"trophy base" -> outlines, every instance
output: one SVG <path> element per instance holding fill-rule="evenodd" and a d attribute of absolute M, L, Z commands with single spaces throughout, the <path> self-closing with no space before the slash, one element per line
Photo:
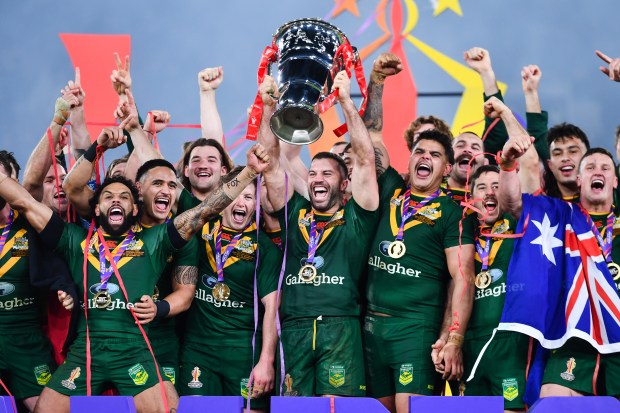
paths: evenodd
<path fill-rule="evenodd" d="M 276 111 L 271 120 L 270 125 L 273 132 L 279 139 L 290 144 L 301 145 L 306 145 L 314 142 L 320 138 L 323 132 L 323 125 L 320 117 L 315 114 L 314 110 L 304 107 L 289 105 Z"/>

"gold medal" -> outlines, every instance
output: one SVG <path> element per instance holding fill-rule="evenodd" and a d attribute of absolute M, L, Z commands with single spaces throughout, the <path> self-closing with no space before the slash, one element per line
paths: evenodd
<path fill-rule="evenodd" d="M 158 288 L 156 285 L 154 288 L 154 292 L 152 296 L 153 301 L 157 301 L 160 293 Z"/>
<path fill-rule="evenodd" d="M 612 262 L 608 262 L 610 263 L 607 263 L 608 268 L 612 276 L 614 281 L 618 280 L 620 277 L 620 265 L 616 263 Z"/>
<path fill-rule="evenodd" d="M 482 272 L 478 273 L 475 279 L 475 284 L 477 288 L 482 289 L 486 288 L 487 287 L 491 284 L 492 280 L 491 274 L 490 271 L 480 271 Z"/>
<path fill-rule="evenodd" d="M 220 302 L 228 299 L 230 295 L 230 289 L 225 283 L 217 282 L 213 288 L 212 292 L 212 296 L 213 296 L 215 300 Z"/>
<path fill-rule="evenodd" d="M 108 292 L 107 290 L 101 290 L 97 293 L 96 293 L 93 299 L 95 307 L 99 309 L 105 309 L 109 307 L 111 303 L 111 296 Z"/>
<path fill-rule="evenodd" d="M 388 252 L 388 256 L 394 259 L 398 259 L 402 257 L 404 255 L 406 251 L 406 247 L 403 241 L 397 240 L 395 240 L 389 244 L 387 251 Z"/>
<path fill-rule="evenodd" d="M 301 268 L 298 274 L 302 281 L 307 282 L 305 283 L 310 283 L 314 280 L 317 275 L 317 269 L 311 264 L 307 264 L 302 267 Z"/>

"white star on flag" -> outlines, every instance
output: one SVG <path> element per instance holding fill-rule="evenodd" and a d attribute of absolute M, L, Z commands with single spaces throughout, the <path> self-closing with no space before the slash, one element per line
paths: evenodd
<path fill-rule="evenodd" d="M 554 236 L 558 229 L 558 225 L 552 226 L 547 214 L 545 213 L 542 223 L 534 220 L 530 221 L 538 228 L 541 234 L 538 238 L 534 239 L 531 243 L 541 245 L 544 254 L 550 262 L 556 265 L 555 258 L 553 252 L 553 248 L 559 247 L 563 247 L 563 242 Z"/>

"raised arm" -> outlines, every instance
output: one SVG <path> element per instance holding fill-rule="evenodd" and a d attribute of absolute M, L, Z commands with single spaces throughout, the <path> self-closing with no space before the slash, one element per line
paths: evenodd
<path fill-rule="evenodd" d="M 473 47 L 464 53 L 464 60 L 468 66 L 479 74 L 483 85 L 485 95 L 490 97 L 500 92 L 497 82 L 495 74 L 493 70 L 489 51 L 480 47 Z"/>
<path fill-rule="evenodd" d="M 300 145 L 295 145 L 284 142 L 279 142 L 280 148 L 280 161 L 284 169 L 289 172 L 289 179 L 292 180 L 294 191 L 304 196 L 304 198 L 309 199 L 308 189 L 307 184 L 308 170 L 301 158 L 300 154 L 304 146 Z"/>
<path fill-rule="evenodd" d="M 185 240 L 189 240 L 206 222 L 214 217 L 230 204 L 243 190 L 246 186 L 256 178 L 258 174 L 262 173 L 269 164 L 269 156 L 260 144 L 256 144 L 247 152 L 247 166 L 237 175 L 233 177 L 228 174 L 223 178 L 227 180 L 222 182 L 222 186 L 219 188 L 199 205 L 177 216 L 174 220 L 174 225 L 181 236 Z"/>
<path fill-rule="evenodd" d="M 56 156 L 51 152 L 47 129 L 31 154 L 26 165 L 23 180 L 24 187 L 36 200 L 40 201 L 43 196 L 43 181 L 52 163 L 52 156 Z M 77 98 L 71 94 L 61 96 L 56 100 L 53 119 L 49 126 L 54 148 L 58 144 L 63 126 L 67 120 L 72 107 L 78 104 Z"/>
<path fill-rule="evenodd" d="M 126 138 L 121 127 L 105 127 L 101 132 L 96 141 L 85 151 L 84 155 L 79 158 L 73 168 L 65 178 L 62 186 L 70 202 L 76 209 L 79 215 L 87 218 L 90 214 L 89 199 L 93 196 L 94 192 L 87 184 L 94 172 L 97 147 L 99 146 L 103 151 L 117 147 L 125 143 Z"/>
<path fill-rule="evenodd" d="M 338 98 L 348 128 L 350 139 L 352 152 L 354 157 L 354 167 L 351 175 L 352 196 L 357 204 L 365 210 L 373 211 L 378 208 L 379 198 L 375 160 L 375 152 L 368 132 L 361 118 L 353 101 L 350 96 L 350 86 L 351 80 L 345 71 L 341 71 L 336 76 L 332 87 L 339 90 Z"/>
<path fill-rule="evenodd" d="M 0 198 L 2 198 L 13 208 L 24 214 L 26 218 L 35 231 L 40 232 L 43 230 L 52 217 L 53 211 L 48 207 L 33 198 L 33 196 L 23 187 L 19 183 L 0 171 Z"/>
<path fill-rule="evenodd" d="M 381 176 L 390 165 L 389 155 L 382 136 L 383 124 L 383 116 L 382 99 L 385 79 L 402 71 L 403 66 L 399 57 L 392 53 L 383 53 L 374 62 L 370 77 L 368 88 L 368 100 L 366 110 L 364 114 L 363 121 L 367 129 L 374 149 L 377 177 Z"/>
<path fill-rule="evenodd" d="M 521 72 L 522 80 L 522 86 L 525 98 L 526 110 L 526 120 L 528 133 L 535 138 L 534 145 L 540 159 L 546 160 L 549 159 L 549 149 L 546 139 L 548 132 L 548 116 L 547 112 L 543 112 L 540 102 L 538 93 L 540 80 L 543 75 L 539 67 L 535 65 L 528 65 L 523 68 Z"/>
<path fill-rule="evenodd" d="M 200 92 L 200 118 L 202 138 L 209 139 L 213 139 L 223 145 L 223 137 L 224 135 L 222 123 L 217 109 L 216 98 L 216 90 L 223 81 L 223 68 L 221 67 L 207 68 L 198 73 L 198 81 Z"/>
<path fill-rule="evenodd" d="M 79 159 L 91 144 L 90 136 L 87 127 L 84 112 L 84 102 L 86 95 L 81 86 L 81 82 L 80 67 L 75 67 L 75 81 L 69 80 L 67 86 L 60 92 L 64 95 L 67 94 L 71 94 L 76 97 L 78 102 L 70 111 L 71 133 L 71 147 L 70 149 L 74 159 Z"/>
<path fill-rule="evenodd" d="M 285 165 L 281 164 L 280 143 L 271 130 L 270 125 L 271 118 L 276 108 L 278 89 L 272 76 L 266 76 L 263 82 L 259 87 L 259 89 L 263 103 L 263 113 L 257 139 L 259 143 L 263 146 L 270 159 L 269 165 L 265 171 L 264 175 L 267 191 L 268 199 L 272 206 L 274 211 L 282 209 L 286 203 L 290 200 L 293 195 L 293 180 L 289 178 L 288 196 L 285 200 L 286 187 L 285 181 Z"/>

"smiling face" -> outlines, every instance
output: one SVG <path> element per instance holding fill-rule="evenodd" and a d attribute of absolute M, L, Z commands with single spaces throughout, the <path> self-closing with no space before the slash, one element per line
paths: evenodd
<path fill-rule="evenodd" d="M 169 215 L 176 197 L 177 183 L 175 173 L 169 168 L 164 166 L 160 166 L 151 169 L 145 173 L 137 184 L 143 203 L 143 211 L 142 222 L 148 225 L 154 225 L 163 223 Z"/>
<path fill-rule="evenodd" d="M 448 175 L 453 167 L 448 162 L 443 145 L 435 140 L 425 139 L 420 139 L 415 145 L 412 151 L 408 167 L 412 191 L 418 194 L 425 195 L 429 195 L 436 191 L 440 186 L 444 176 Z"/>
<path fill-rule="evenodd" d="M 192 189 L 204 194 L 211 192 L 218 186 L 222 175 L 226 174 L 226 168 L 223 164 L 219 151 L 214 146 L 197 146 L 192 151 L 190 155 L 188 165 L 185 166 L 184 175 L 189 179 Z"/>
<path fill-rule="evenodd" d="M 580 200 L 584 206 L 589 211 L 595 211 L 595 206 L 602 206 L 606 209 L 610 208 L 613 201 L 613 194 L 618 182 L 615 174 L 613 161 L 610 157 L 602 153 L 592 153 L 583 159 L 579 168 L 578 183 L 580 187 Z"/>
<path fill-rule="evenodd" d="M 246 186 L 240 195 L 227 207 L 222 212 L 222 221 L 223 225 L 236 231 L 240 231 L 246 228 L 254 217 L 256 206 L 256 188 L 254 184 L 251 184 Z"/>
<path fill-rule="evenodd" d="M 126 232 L 134 222 L 134 218 L 138 213 L 138 208 L 132 196 L 130 189 L 122 183 L 114 182 L 105 187 L 101 193 L 98 203 L 95 208 L 95 214 L 99 219 L 99 223 L 107 234 L 114 235 L 120 235 Z"/>
<path fill-rule="evenodd" d="M 340 170 L 336 161 L 332 159 L 324 158 L 320 158 L 312 161 L 308 175 L 308 190 L 310 197 L 311 204 L 316 211 L 326 213 L 335 213 L 342 203 L 342 196 L 347 186 L 347 180 L 341 174 Z"/>
<path fill-rule="evenodd" d="M 547 162 L 550 169 L 560 187 L 576 187 L 577 183 L 578 168 L 580 160 L 587 149 L 584 143 L 579 139 L 573 136 L 558 139 L 551 143 L 550 148 L 550 158 Z"/>
<path fill-rule="evenodd" d="M 474 199 L 474 206 L 485 213 L 481 216 L 478 212 L 478 218 L 484 221 L 484 224 L 491 226 L 497 221 L 501 213 L 497 196 L 499 185 L 499 173 L 491 171 L 481 174 L 475 181 L 472 190 L 472 195 Z"/>
<path fill-rule="evenodd" d="M 59 189 L 56 185 L 56 179 L 54 171 L 54 166 L 51 165 L 43 181 L 43 196 L 41 202 L 58 214 L 62 216 L 66 213 L 68 206 L 68 201 L 65 193 L 62 188 L 62 184 L 65 178 L 66 174 L 65 170 L 61 165 L 57 165 L 56 172 L 58 176 Z"/>
<path fill-rule="evenodd" d="M 473 157 L 474 159 L 471 165 L 470 176 L 475 172 L 476 168 L 484 164 L 485 160 L 484 156 L 480 155 L 484 150 L 482 140 L 474 134 L 466 132 L 454 139 L 452 146 L 454 151 L 455 161 L 451 174 L 451 177 L 461 186 L 465 186 L 467 179 L 468 168 L 470 167 L 469 162 Z"/>

